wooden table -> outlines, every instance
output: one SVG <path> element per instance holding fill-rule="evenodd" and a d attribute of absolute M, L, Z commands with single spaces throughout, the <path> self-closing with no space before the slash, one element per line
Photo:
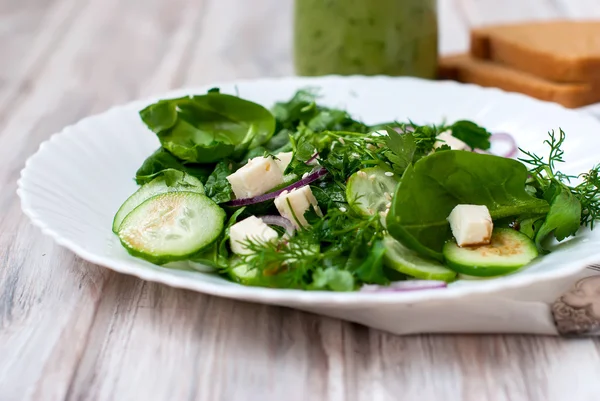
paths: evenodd
<path fill-rule="evenodd" d="M 282 308 L 237 302 L 148 283 L 85 262 L 57 246 L 23 217 L 15 192 L 17 176 L 25 161 L 49 135 L 85 116 L 132 99 L 181 86 L 205 84 L 215 80 L 291 75 L 291 0 L 0 0 L 0 400 L 321 400 L 429 399 L 434 400 L 600 400 L 600 340 L 568 340 L 527 336 L 394 336 L 349 323 Z M 468 26 L 489 22 L 565 16 L 575 18 L 600 16 L 599 0 L 440 0 L 442 52 L 466 49 Z"/>

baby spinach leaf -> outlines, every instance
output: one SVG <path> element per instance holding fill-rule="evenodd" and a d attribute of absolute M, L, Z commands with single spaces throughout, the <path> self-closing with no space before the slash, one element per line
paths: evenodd
<path fill-rule="evenodd" d="M 233 172 L 233 167 L 231 162 L 227 160 L 223 160 L 217 164 L 214 170 L 206 182 L 205 187 L 205 192 L 208 197 L 218 204 L 227 202 L 233 199 L 233 192 L 230 184 L 226 177 Z"/>
<path fill-rule="evenodd" d="M 492 134 L 484 128 L 471 121 L 463 120 L 459 120 L 449 127 L 452 132 L 452 136 L 464 142 L 472 148 L 486 150 L 491 147 L 490 138 Z"/>
<path fill-rule="evenodd" d="M 163 147 L 180 159 L 196 163 L 212 163 L 236 153 L 240 156 L 250 147 L 261 145 L 270 139 L 275 129 L 275 120 L 272 114 L 261 105 L 233 96 L 213 91 L 204 95 L 162 100 L 147 107 L 140 112 L 140 116 L 149 129 L 156 133 Z"/>
<path fill-rule="evenodd" d="M 527 178 L 527 168 L 522 164 L 515 160 L 489 155 L 450 150 L 434 153 L 421 159 L 406 170 L 397 188 L 387 220 L 387 226 L 391 235 L 408 247 L 427 257 L 443 260 L 441 251 L 444 243 L 450 236 L 450 229 L 446 218 L 457 204 L 471 204 L 487 206 L 493 219 L 524 215 L 542 215 L 548 212 L 549 206 L 547 201 L 533 197 L 525 191 L 525 182 Z"/>
<path fill-rule="evenodd" d="M 580 226 L 581 209 L 582 209 L 580 201 L 575 197 L 569 189 L 558 185 L 554 185 L 546 192 L 545 197 L 550 203 L 550 210 L 535 237 L 535 241 L 538 248 L 543 249 L 542 241 L 552 233 L 558 241 L 561 241 L 577 232 Z"/>
<path fill-rule="evenodd" d="M 142 185 L 148 182 L 166 170 L 171 169 L 178 170 L 189 174 L 197 178 L 204 183 L 212 171 L 211 167 L 205 165 L 189 164 L 184 164 L 178 159 L 166 150 L 161 147 L 145 160 L 141 167 L 137 170 L 135 179 L 138 185 Z"/>

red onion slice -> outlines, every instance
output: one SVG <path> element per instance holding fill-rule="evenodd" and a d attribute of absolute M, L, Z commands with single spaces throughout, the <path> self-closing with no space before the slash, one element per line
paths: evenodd
<path fill-rule="evenodd" d="M 505 133 L 494 133 L 490 138 L 490 142 L 498 142 L 496 143 L 504 142 L 509 145 L 509 150 L 505 152 L 507 153 L 500 155 L 507 158 L 511 158 L 515 157 L 518 153 L 518 147 L 516 142 L 512 135 Z"/>
<path fill-rule="evenodd" d="M 309 165 L 315 161 L 319 155 L 318 153 L 315 153 L 310 159 L 305 162 L 305 164 Z"/>
<path fill-rule="evenodd" d="M 313 182 L 327 174 L 329 172 L 324 168 L 320 168 L 302 179 L 286 187 L 276 191 L 254 197 L 248 198 L 236 199 L 226 203 L 226 205 L 236 207 L 245 206 L 259 203 L 276 198 L 278 196 L 285 191 L 290 191 L 297 188 L 307 185 Z"/>
<path fill-rule="evenodd" d="M 447 283 L 443 281 L 429 280 L 407 280 L 405 281 L 400 281 L 392 282 L 389 286 L 373 285 L 363 285 L 360 290 L 362 292 L 376 293 L 399 292 L 413 291 L 433 289 L 438 289 L 447 288 Z"/>
<path fill-rule="evenodd" d="M 269 225 L 275 225 L 284 228 L 289 236 L 293 235 L 295 231 L 294 225 L 287 219 L 281 216 L 273 215 L 267 215 L 258 217 L 265 223 Z"/>

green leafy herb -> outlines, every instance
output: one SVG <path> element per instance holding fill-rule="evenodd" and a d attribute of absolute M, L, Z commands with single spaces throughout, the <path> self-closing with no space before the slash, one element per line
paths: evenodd
<path fill-rule="evenodd" d="M 562 146 L 566 138 L 564 131 L 559 129 L 558 137 L 553 130 L 549 134 L 549 139 L 544 142 L 551 148 L 547 160 L 533 153 L 521 150 L 527 157 L 520 160 L 531 166 L 529 185 L 535 192 L 550 202 L 551 208 L 543 224 L 540 228 L 535 237 L 538 248 L 547 236 L 553 233 L 555 238 L 560 241 L 576 233 L 580 224 L 593 226 L 594 222 L 600 217 L 600 183 L 599 176 L 600 166 L 596 166 L 586 173 L 580 175 L 581 183 L 573 186 L 570 182 L 577 177 L 567 175 L 557 170 L 557 164 L 564 162 L 564 152 Z"/>
<path fill-rule="evenodd" d="M 211 198 L 214 202 L 218 204 L 227 202 L 233 199 L 233 192 L 230 184 L 226 177 L 233 173 L 233 166 L 231 162 L 227 160 L 223 160 L 217 164 L 214 170 L 206 182 L 205 187 L 205 192 L 207 196 Z"/>
<path fill-rule="evenodd" d="M 260 145 L 269 140 L 274 133 L 275 123 L 273 115 L 265 108 L 255 103 L 233 96 L 213 91 L 204 95 L 162 100 L 143 109 L 139 114 L 149 129 L 156 133 L 163 147 L 180 159 L 196 163 L 212 163 L 226 157 L 244 154 L 246 149 Z"/>
<path fill-rule="evenodd" d="M 241 263 L 258 273 L 254 281 L 259 285 L 270 287 L 298 288 L 309 289 L 333 288 L 329 280 L 346 280 L 349 273 L 355 283 L 385 283 L 389 281 L 384 273 L 382 259 L 385 251 L 379 242 L 383 237 L 385 231 L 378 217 L 366 219 L 351 212 L 331 208 L 323 218 L 313 218 L 309 213 L 305 215 L 312 225 L 296 232 L 294 236 L 281 243 L 256 243 L 250 240 L 246 245 L 254 254 L 241 256 Z M 333 277 L 331 273 L 324 273 L 323 268 L 345 272 Z M 226 269 L 235 268 L 234 264 Z M 341 290 L 339 286 L 334 290 Z"/>
<path fill-rule="evenodd" d="M 474 204 L 487 206 L 493 219 L 529 214 L 534 215 L 542 215 L 548 212 L 549 206 L 545 200 L 535 198 L 525 191 L 525 184 L 527 177 L 527 170 L 524 165 L 515 160 L 494 156 L 461 151 L 446 151 L 434 153 L 423 158 L 407 169 L 402 178 L 394 196 L 387 223 L 390 234 L 406 246 L 428 257 L 443 260 L 441 252 L 443 244 L 450 236 L 447 218 L 454 207 L 459 204 Z"/>
<path fill-rule="evenodd" d="M 385 153 L 386 157 L 392 164 L 394 171 L 400 174 L 413 162 L 414 156 L 417 149 L 417 146 L 415 138 L 412 133 L 408 132 L 401 134 L 398 133 L 392 129 L 387 129 L 388 136 L 386 144 L 391 151 Z"/>

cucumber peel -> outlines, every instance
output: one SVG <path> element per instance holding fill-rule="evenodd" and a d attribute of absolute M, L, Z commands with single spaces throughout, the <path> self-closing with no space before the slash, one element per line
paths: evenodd
<path fill-rule="evenodd" d="M 440 263 L 434 260 L 424 258 L 414 251 L 406 247 L 392 237 L 388 235 L 384 240 L 384 244 L 386 251 L 384 258 L 384 264 L 390 268 L 415 278 L 429 280 L 438 280 L 448 282 L 454 281 L 458 273 L 447 268 Z"/>
<path fill-rule="evenodd" d="M 192 192 L 170 192 L 163 194 L 157 195 L 143 202 L 130 213 L 123 221 L 118 232 L 121 242 L 130 254 L 143 258 L 153 263 L 162 264 L 179 260 L 191 259 L 194 255 L 213 243 L 220 235 L 223 230 L 226 214 L 218 205 L 205 195 Z"/>
<path fill-rule="evenodd" d="M 443 252 L 447 265 L 453 270 L 464 275 L 480 277 L 490 277 L 508 274 L 518 270 L 529 263 L 538 256 L 538 251 L 534 242 L 527 236 L 513 229 L 507 228 L 497 228 L 493 230 L 490 244 L 471 247 L 459 247 L 455 241 L 449 241 L 444 245 Z"/>

